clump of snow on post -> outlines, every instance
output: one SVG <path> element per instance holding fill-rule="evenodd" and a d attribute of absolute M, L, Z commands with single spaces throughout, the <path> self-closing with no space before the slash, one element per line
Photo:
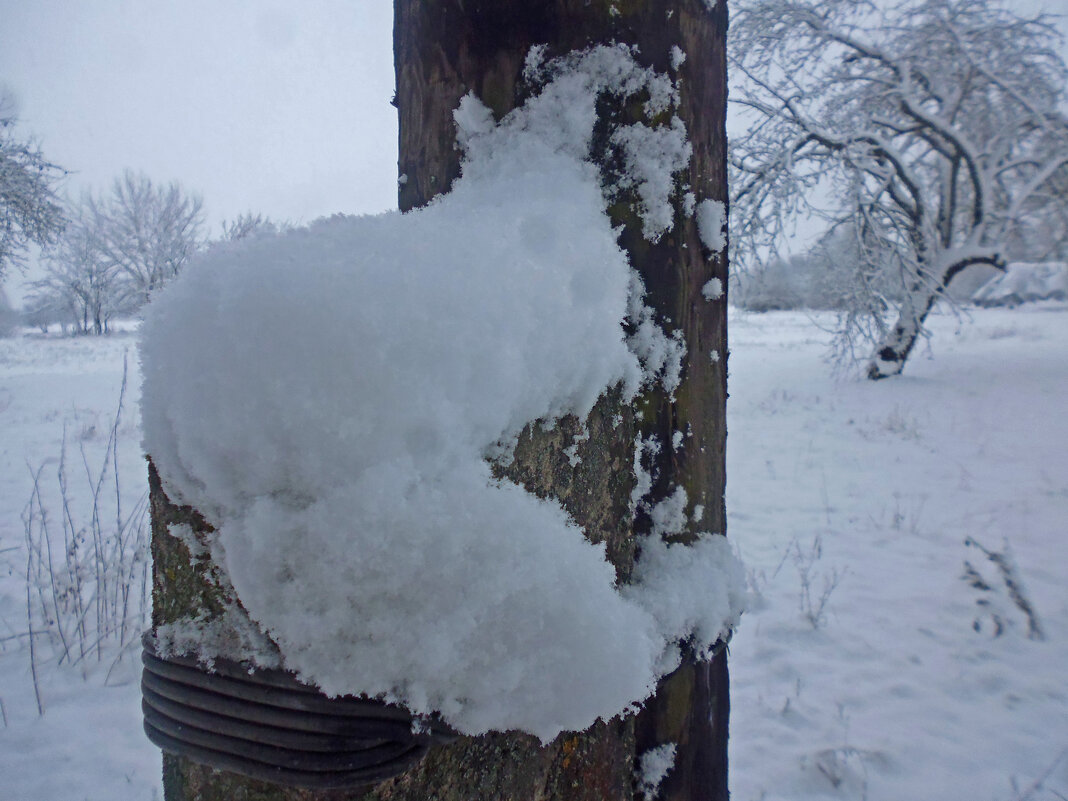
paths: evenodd
<path fill-rule="evenodd" d="M 580 445 L 590 439 L 589 431 L 584 428 L 581 432 L 573 436 L 571 445 L 565 448 L 563 452 L 568 459 L 570 466 L 575 467 L 581 463 L 581 458 L 578 454 L 578 449 Z"/>
<path fill-rule="evenodd" d="M 634 445 L 633 468 L 636 480 L 631 492 L 629 504 L 629 510 L 631 514 L 635 512 L 644 498 L 652 489 L 654 477 L 650 469 L 645 468 L 644 462 L 647 457 L 650 462 L 661 451 L 661 446 L 655 434 L 644 439 L 640 434 L 635 438 Z"/>
<path fill-rule="evenodd" d="M 329 694 L 368 694 L 402 702 L 416 713 L 436 712 L 464 734 L 520 728 L 545 740 L 619 714 L 647 697 L 675 652 L 674 639 L 724 634 L 734 619 L 731 552 L 701 539 L 692 550 L 647 542 L 634 585 L 619 589 L 603 545 L 592 545 L 559 505 L 493 476 L 485 458 L 516 438 L 527 422 L 589 413 L 600 394 L 617 385 L 630 397 L 652 376 L 677 387 L 680 340 L 647 331 L 629 345 L 621 324 L 641 302 L 634 276 L 605 211 L 598 169 L 586 161 L 599 91 L 627 95 L 647 88 L 654 102 L 665 102 L 662 77 L 638 66 L 625 47 L 602 47 L 558 61 L 543 91 L 496 125 L 476 97 L 465 98 L 456 115 L 466 159 L 451 192 L 423 210 L 360 218 L 336 216 L 303 228 L 212 249 L 153 300 L 142 329 L 144 441 L 173 499 L 197 507 L 217 529 L 212 549 L 245 609 L 280 648 L 285 666 Z M 188 632 L 171 632 L 175 645 L 189 641 Z"/>
<path fill-rule="evenodd" d="M 543 44 L 538 44 L 530 47 L 525 58 L 524 64 L 523 79 L 529 82 L 535 82 L 543 79 L 546 72 L 546 66 L 545 61 L 547 45 Z"/>
<path fill-rule="evenodd" d="M 638 196 L 644 238 L 655 242 L 674 225 L 674 211 L 671 198 L 674 191 L 674 175 L 688 166 L 692 151 L 682 120 L 673 115 L 669 125 L 651 126 L 641 123 L 621 127 L 612 133 L 611 140 L 621 151 L 625 165 L 624 171 L 610 191 L 634 189 Z M 640 67 L 634 62 L 629 48 L 619 45 L 611 47 L 598 47 L 546 63 L 543 45 L 528 51 L 523 78 L 530 83 L 538 83 L 553 75 L 553 84 L 583 84 L 590 92 L 607 91 L 624 97 L 642 88 L 649 94 L 643 108 L 650 117 L 661 114 L 679 102 L 678 90 L 668 76 Z M 552 133 L 562 147 L 569 145 L 571 150 L 588 146 L 588 135 L 570 143 L 559 139 L 562 130 Z M 544 92 L 532 102 L 557 102 L 562 95 L 557 92 Z M 595 110 L 584 102 L 576 111 L 583 116 Z"/>
<path fill-rule="evenodd" d="M 275 669 L 283 666 L 278 648 L 235 602 L 229 604 L 218 614 L 202 613 L 189 620 L 183 620 L 157 626 L 153 633 L 156 652 L 164 658 L 173 655 L 193 655 L 209 667 L 219 658 L 252 663 L 260 668 Z"/>
<path fill-rule="evenodd" d="M 640 757 L 637 773 L 638 785 L 638 790 L 646 801 L 652 801 L 658 797 L 660 785 L 675 765 L 677 747 L 675 743 L 666 743 L 644 752 Z"/>
<path fill-rule="evenodd" d="M 697 205 L 696 216 L 699 237 L 706 248 L 713 253 L 718 253 L 723 250 L 726 245 L 726 208 L 724 202 L 708 199 L 704 199 Z"/>
<path fill-rule="evenodd" d="M 712 278 L 702 286 L 702 295 L 706 301 L 713 301 L 722 297 L 723 293 L 723 288 L 722 281 L 718 278 Z"/>
<path fill-rule="evenodd" d="M 457 144 L 465 150 L 473 137 L 490 133 L 496 127 L 491 110 L 472 95 L 468 94 L 461 98 L 458 108 L 453 112 L 457 133 Z"/>
<path fill-rule="evenodd" d="M 210 666 L 216 658 L 250 662 L 262 668 L 279 668 L 281 664 L 277 648 L 234 599 L 236 593 L 226 572 L 219 567 L 225 560 L 216 531 L 206 534 L 204 543 L 188 524 L 169 524 L 167 533 L 181 542 L 189 552 L 191 564 L 196 565 L 203 560 L 210 559 L 212 567 L 206 578 L 220 588 L 224 606 L 220 613 L 209 614 L 206 609 L 190 620 L 183 620 L 157 626 L 153 632 L 156 652 L 162 656 L 192 654 Z"/>
<path fill-rule="evenodd" d="M 696 195 L 691 191 L 687 191 L 683 193 L 682 202 L 682 209 L 685 217 L 690 218 L 694 215 L 696 207 Z"/>
<path fill-rule="evenodd" d="M 679 69 L 686 60 L 686 53 L 681 48 L 674 44 L 671 49 L 671 69 L 677 72 Z"/>
<path fill-rule="evenodd" d="M 621 587 L 621 593 L 652 613 L 657 622 L 657 630 L 666 635 L 667 646 L 658 657 L 658 671 L 663 675 L 678 667 L 681 656 L 677 643 L 686 640 L 699 656 L 707 656 L 720 638 L 736 625 L 747 604 L 746 576 L 742 565 L 724 536 L 702 533 L 694 542 L 687 544 L 669 544 L 656 537 L 649 537 L 641 543 L 641 556 L 635 568 L 634 584 Z"/>
<path fill-rule="evenodd" d="M 620 128 L 612 135 L 612 141 L 622 148 L 626 166 L 625 176 L 617 183 L 620 189 L 636 188 L 640 203 L 639 211 L 643 222 L 643 236 L 654 243 L 673 226 L 674 208 L 671 202 L 674 174 L 686 166 L 692 154 L 692 147 L 687 139 L 685 127 L 679 117 L 673 117 L 670 126 L 651 127 L 640 123 Z"/>
<path fill-rule="evenodd" d="M 170 524 L 167 528 L 168 534 L 181 542 L 189 552 L 191 563 L 195 564 L 197 560 L 209 556 L 209 548 L 207 547 L 198 540 L 192 528 L 187 524 L 181 523 L 179 524 Z"/>
<path fill-rule="evenodd" d="M 685 511 L 688 501 L 686 490 L 679 485 L 673 493 L 660 501 L 650 510 L 650 518 L 653 524 L 652 535 L 657 536 L 676 534 L 681 532 L 686 528 L 687 520 Z"/>
<path fill-rule="evenodd" d="M 633 328 L 633 332 L 628 339 L 628 345 L 640 360 L 647 383 L 657 379 L 672 398 L 682 379 L 683 360 L 686 354 L 686 344 L 681 331 L 677 329 L 669 335 L 655 321 L 652 309 L 643 303 L 644 286 L 638 274 L 632 271 L 630 301 L 627 317 Z"/>

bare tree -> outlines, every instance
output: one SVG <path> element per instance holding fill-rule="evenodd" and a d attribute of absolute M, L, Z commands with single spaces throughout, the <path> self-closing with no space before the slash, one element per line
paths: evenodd
<path fill-rule="evenodd" d="M 63 228 L 64 216 L 61 204 L 55 193 L 56 184 L 65 173 L 62 169 L 45 159 L 35 142 L 18 138 L 13 131 L 17 120 L 8 97 L 0 96 L 0 281 L 10 266 L 23 267 L 26 248 L 32 243 L 45 247 L 53 243 Z"/>
<path fill-rule="evenodd" d="M 97 249 L 103 261 L 120 275 L 129 301 L 136 306 L 143 305 L 152 293 L 176 275 L 185 263 L 202 246 L 204 222 L 201 197 L 186 192 L 177 182 L 157 186 L 146 175 L 127 170 L 121 177 L 115 180 L 108 195 L 87 196 L 83 202 L 86 224 L 92 231 Z"/>
<path fill-rule="evenodd" d="M 45 274 L 43 278 L 35 282 L 29 301 L 31 308 L 40 311 L 51 309 L 63 322 L 71 324 L 74 332 L 86 334 L 104 334 L 108 332 L 111 319 L 121 312 L 134 310 L 123 305 L 125 293 L 118 267 L 108 259 L 101 247 L 97 229 L 85 213 L 88 206 L 84 204 L 75 211 L 75 216 L 61 235 L 56 247 L 49 252 L 43 262 Z"/>
<path fill-rule="evenodd" d="M 185 262 L 202 243 L 201 199 L 186 195 L 177 183 L 158 188 L 145 176 L 128 171 L 114 182 L 110 194 L 83 193 L 80 202 L 71 205 L 71 220 L 43 261 L 45 276 L 34 283 L 30 303 L 36 310 L 49 310 L 77 333 L 107 334 L 113 316 L 137 311 L 153 291 L 175 276 Z"/>
<path fill-rule="evenodd" d="M 19 323 L 19 315 L 12 307 L 7 297 L 2 288 L 0 288 L 0 338 L 11 336 Z"/>
<path fill-rule="evenodd" d="M 737 11 L 732 24 L 732 68 L 738 81 L 731 97 L 752 124 L 732 145 L 732 244 L 738 261 L 775 248 L 795 216 L 821 214 L 833 224 L 852 225 L 859 273 L 892 274 L 900 288 L 896 322 L 888 327 L 878 302 L 844 316 L 840 334 L 850 350 L 867 333 L 876 345 L 865 372 L 871 379 L 900 374 L 930 311 L 952 280 L 969 266 L 983 263 L 1003 270 L 1009 241 L 1032 219 L 1068 205 L 1063 186 L 1068 174 L 1068 121 L 1062 111 L 1067 68 L 1057 51 L 1058 36 L 1045 17 L 1022 18 L 995 0 L 910 0 L 886 9 L 858 0 L 753 0 Z M 818 208 L 817 196 L 830 194 L 829 208 Z"/>

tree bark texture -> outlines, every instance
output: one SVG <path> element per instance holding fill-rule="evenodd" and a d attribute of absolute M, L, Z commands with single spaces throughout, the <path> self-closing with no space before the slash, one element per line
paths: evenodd
<path fill-rule="evenodd" d="M 619 42 L 638 46 L 638 62 L 670 74 L 673 45 L 687 54 L 678 71 L 681 101 L 677 113 L 685 124 L 694 152 L 684 179 L 698 198 L 726 201 L 726 4 L 692 0 L 395 0 L 395 55 L 399 133 L 400 208 L 405 211 L 421 206 L 449 188 L 462 171 L 452 113 L 463 96 L 472 91 L 499 119 L 522 102 L 529 91 L 520 78 L 529 47 L 546 44 L 549 58 L 601 43 Z M 521 437 L 514 463 L 501 472 L 537 493 L 558 498 L 595 543 L 603 540 L 622 580 L 630 574 L 639 536 L 651 527 L 644 511 L 631 521 L 626 504 L 633 482 L 634 438 L 655 436 L 664 445 L 654 459 L 654 502 L 683 485 L 691 502 L 706 507 L 699 528 L 725 533 L 726 296 L 708 303 L 700 290 L 714 276 L 727 286 L 726 261 L 704 252 L 694 221 L 677 212 L 675 228 L 653 245 L 644 239 L 634 197 L 625 197 L 610 208 L 614 224 L 624 226 L 620 241 L 644 280 L 650 304 L 665 330 L 681 329 L 687 346 L 683 381 L 672 400 L 662 391 L 651 391 L 627 408 L 611 397 L 602 401 L 589 420 L 590 439 L 579 451 L 582 461 L 574 469 L 562 453 L 580 424 L 572 419 L 547 432 L 532 428 Z M 417 771 L 379 787 L 371 797 L 378 799 L 633 799 L 633 771 L 637 756 L 661 743 L 676 743 L 677 761 L 661 787 L 660 798 L 672 801 L 727 798 L 728 676 L 725 653 L 709 663 L 690 659 L 667 679 L 636 717 L 560 738 L 544 749 L 527 738 L 507 735 L 451 746 L 431 755 Z M 521 752 L 530 770 L 502 773 L 495 766 L 501 758 L 507 763 Z M 641 120 L 634 107 L 601 110 L 622 123 Z M 684 446 L 676 450 L 669 446 L 674 431 L 684 432 Z M 625 423 L 613 428 L 604 424 L 619 412 Z M 567 779 L 577 764 L 579 781 Z"/>
<path fill-rule="evenodd" d="M 523 102 L 530 90 L 520 79 L 529 47 L 544 44 L 549 58 L 600 43 L 619 42 L 638 46 L 638 62 L 670 74 L 673 45 L 687 55 L 677 72 L 681 101 L 676 112 L 686 126 L 694 154 L 682 179 L 699 198 L 726 201 L 726 0 L 396 0 L 394 37 L 399 135 L 400 209 L 410 211 L 447 191 L 462 169 L 452 114 L 462 96 L 473 91 L 499 118 Z M 602 399 L 586 422 L 567 417 L 550 430 L 531 424 L 520 438 L 513 463 L 497 470 L 540 496 L 558 499 L 593 542 L 603 542 L 621 580 L 629 578 L 641 537 L 652 527 L 647 512 L 630 513 L 636 437 L 655 437 L 663 446 L 644 463 L 654 474 L 653 503 L 683 486 L 692 506 L 704 505 L 704 516 L 692 529 L 725 532 L 726 295 L 710 302 L 700 292 L 711 277 L 727 285 L 726 253 L 713 256 L 703 248 L 694 220 L 676 209 L 675 227 L 654 244 L 644 240 L 635 196 L 623 196 L 608 209 L 616 226 L 623 226 L 620 242 L 646 283 L 648 303 L 667 332 L 681 328 L 687 347 L 682 382 L 673 398 L 659 388 L 625 404 L 615 392 Z M 580 733 L 565 733 L 545 747 L 528 735 L 509 733 L 467 738 L 434 749 L 409 772 L 371 788 L 330 792 L 287 789 L 210 768 L 184 758 L 164 755 L 164 784 L 166 801 L 520 801 L 629 801 L 639 796 L 634 773 L 639 755 L 663 742 L 677 745 L 676 762 L 659 790 L 663 801 L 727 801 L 728 685 L 726 656 L 723 652 L 709 663 L 687 658 L 636 715 L 619 717 Z M 220 613 L 224 603 L 210 579 L 211 565 L 192 560 L 184 545 L 166 532 L 169 523 L 187 523 L 201 536 L 211 528 L 193 509 L 176 507 L 166 498 L 155 472 L 151 471 L 155 626 L 205 611 Z M 640 121 L 642 110 L 634 105 L 601 110 L 621 123 Z M 575 466 L 564 453 L 584 424 L 590 438 L 580 445 Z M 680 449 L 670 447 L 675 431 L 685 435 Z"/>

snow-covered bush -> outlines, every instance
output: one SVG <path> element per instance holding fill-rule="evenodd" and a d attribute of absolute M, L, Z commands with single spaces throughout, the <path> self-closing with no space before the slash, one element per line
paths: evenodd
<path fill-rule="evenodd" d="M 143 495 L 131 508 L 123 505 L 119 484 L 118 454 L 126 381 L 125 370 L 118 405 L 108 433 L 102 461 L 94 472 L 83 448 L 76 466 L 72 466 L 66 426 L 58 460 L 50 460 L 33 471 L 32 492 L 22 514 L 26 552 L 26 616 L 28 651 L 39 711 L 44 708 L 37 679 L 41 664 L 79 666 L 84 673 L 91 663 L 105 661 L 113 665 L 129 644 L 137 642 L 148 619 L 149 603 L 147 495 Z M 53 474 L 44 467 L 55 465 L 56 492 L 50 488 Z"/>
<path fill-rule="evenodd" d="M 985 307 L 1005 306 L 1012 307 L 1023 303 L 1045 300 L 1068 300 L 1068 262 L 1042 262 L 1038 263 L 1016 262 L 1008 265 L 1005 272 L 994 277 L 980 287 L 972 296 L 973 303 Z"/>
<path fill-rule="evenodd" d="M 623 712 L 650 695 L 658 678 L 678 664 L 677 640 L 688 639 L 700 653 L 735 624 L 745 581 L 723 536 L 704 535 L 691 547 L 647 541 L 634 585 L 619 589 L 602 545 L 592 545 L 559 505 L 493 476 L 486 456 L 507 453 L 528 421 L 587 415 L 601 394 L 619 385 L 627 398 L 653 380 L 674 391 L 684 345 L 655 326 L 643 303 L 642 283 L 615 241 L 598 168 L 588 161 L 599 95 L 644 96 L 651 116 L 669 110 L 678 97 L 670 79 L 638 65 L 626 47 L 597 47 L 547 65 L 530 59 L 528 75 L 542 90 L 498 123 L 474 95 L 465 97 L 455 115 L 464 157 L 462 175 L 449 194 L 421 210 L 361 218 L 335 216 L 304 228 L 214 247 L 151 302 L 142 331 L 144 441 L 172 497 L 202 511 L 216 528 L 213 552 L 251 616 L 280 647 L 287 667 L 328 693 L 364 693 L 400 701 L 419 713 L 437 712 L 465 734 L 519 728 L 545 739 Z M 674 223 L 664 212 L 674 173 L 689 160 L 681 121 L 644 129 L 631 125 L 616 141 L 626 158 L 636 141 L 659 142 L 659 160 L 644 151 L 621 186 L 638 190 L 649 239 L 656 239 Z"/>

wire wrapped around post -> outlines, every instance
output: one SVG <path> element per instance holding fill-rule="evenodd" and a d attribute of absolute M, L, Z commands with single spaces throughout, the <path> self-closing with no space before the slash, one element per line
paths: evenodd
<path fill-rule="evenodd" d="M 415 720 L 407 710 L 375 700 L 350 697 L 330 698 L 284 671 L 253 669 L 246 664 L 215 658 L 209 671 L 194 656 L 159 656 L 151 631 L 143 636 L 142 705 L 145 731 L 151 741 L 163 750 L 220 769 L 283 785 L 308 789 L 349 789 L 377 783 L 405 772 L 420 760 L 432 746 L 452 741 L 457 736 L 439 724 Z"/>

